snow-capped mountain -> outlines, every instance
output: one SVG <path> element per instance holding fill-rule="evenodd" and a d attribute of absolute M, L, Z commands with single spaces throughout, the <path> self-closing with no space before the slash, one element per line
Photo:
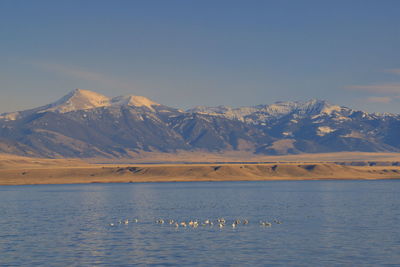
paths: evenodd
<path fill-rule="evenodd" d="M 64 113 L 73 111 L 90 109 L 97 108 L 109 105 L 109 98 L 103 95 L 93 92 L 86 90 L 79 89 L 75 89 L 75 90 L 63 97 L 59 100 L 49 105 L 44 107 L 40 112 L 53 111 L 53 112 Z"/>
<path fill-rule="evenodd" d="M 331 104 L 321 100 L 312 100 L 305 102 L 278 102 L 273 104 L 234 108 L 225 106 L 211 107 L 196 107 L 187 111 L 183 111 L 160 104 L 141 96 L 120 96 L 112 98 L 86 90 L 76 89 L 59 100 L 47 105 L 30 110 L 8 113 L 0 115 L 0 152 L 49 157 L 130 157 L 133 152 L 150 151 L 173 152 L 178 150 L 201 151 L 216 151 L 220 152 L 233 150 L 246 151 L 263 154 L 281 154 L 348 151 L 400 151 L 400 116 L 395 114 L 381 114 L 369 113 Z"/>
<path fill-rule="evenodd" d="M 123 106 L 145 107 L 153 111 L 155 110 L 151 106 L 158 106 L 161 105 L 145 97 L 132 95 L 126 96 L 120 96 L 113 98 L 109 98 L 101 94 L 87 90 L 80 89 L 76 89 L 71 92 L 60 99 L 50 104 L 30 110 L 1 114 L 0 119 L 7 120 L 14 120 L 36 113 L 52 112 L 63 113 L 100 108 L 102 107 Z"/>

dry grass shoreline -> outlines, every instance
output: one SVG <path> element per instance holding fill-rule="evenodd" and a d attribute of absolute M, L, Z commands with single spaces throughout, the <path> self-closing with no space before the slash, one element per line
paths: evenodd
<path fill-rule="evenodd" d="M 390 163 L 400 159 L 400 154 L 371 154 L 341 153 L 339 154 L 319 154 L 306 155 L 271 157 L 261 157 L 255 159 L 260 161 L 264 160 L 275 161 L 271 163 L 241 163 L 239 157 L 235 162 L 227 163 L 233 159 L 227 157 L 225 162 L 215 163 L 202 163 L 191 158 L 185 158 L 194 162 L 185 164 L 176 164 L 172 163 L 176 158 L 172 158 L 162 164 L 155 163 L 145 164 L 139 162 L 127 164 L 123 164 L 116 162 L 110 162 L 106 164 L 87 162 L 77 159 L 42 159 L 0 154 L 0 185 L 64 184 L 97 183 L 161 182 L 204 181 L 267 181 L 290 180 L 363 180 L 386 179 L 400 179 L 400 166 L 346 166 L 352 161 L 345 161 L 341 159 L 363 159 L 370 163 L 374 158 L 378 160 L 377 163 Z M 337 160 L 347 165 L 339 165 L 332 162 Z M 255 157 L 247 161 L 254 161 Z"/>
<path fill-rule="evenodd" d="M 232 165 L 167 165 L 145 166 L 141 165 L 123 166 L 92 166 L 78 167 L 32 168 L 4 169 L 0 170 L 0 185 L 22 185 L 45 184 L 68 184 L 91 183 L 119 183 L 142 182 L 171 182 L 194 181 L 265 181 L 288 180 L 363 180 L 386 179 L 400 179 L 400 167 L 396 166 L 384 167 L 365 167 L 341 166 L 334 164 L 325 164 L 317 163 L 315 164 L 254 164 L 248 165 L 244 164 Z"/>

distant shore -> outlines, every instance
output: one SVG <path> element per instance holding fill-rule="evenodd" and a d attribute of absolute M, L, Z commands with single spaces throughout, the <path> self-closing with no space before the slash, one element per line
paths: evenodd
<path fill-rule="evenodd" d="M 65 159 L 55 159 L 24 157 L 8 154 L 0 154 L 0 185 L 68 184 L 85 183 L 175 182 L 188 181 L 265 181 L 288 180 L 365 180 L 388 179 L 400 179 L 400 153 L 363 153 L 347 152 L 345 153 L 310 154 L 279 156 L 262 156 L 251 158 L 237 155 L 201 154 L 197 153 L 170 155 L 154 153 L 135 159 L 136 161 L 128 162 L 133 159 L 79 159 L 75 158 Z"/>
<path fill-rule="evenodd" d="M 282 163 L 276 164 L 270 163 L 268 164 L 186 164 L 144 165 L 138 164 L 115 166 L 117 165 L 97 165 L 73 166 L 27 167 L 21 166 L 14 168 L 0 169 L 0 185 L 24 185 L 47 184 L 69 184 L 92 183 L 113 183 L 160 182 L 205 181 L 266 181 L 289 180 L 365 180 L 388 179 L 400 179 L 400 166 L 345 166 L 332 163 Z"/>

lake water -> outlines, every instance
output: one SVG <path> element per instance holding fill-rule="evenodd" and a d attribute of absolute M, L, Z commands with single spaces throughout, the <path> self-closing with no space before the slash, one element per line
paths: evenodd
<path fill-rule="evenodd" d="M 178 265 L 203 266 L 263 266 L 268 265 L 287 266 L 366 266 L 400 265 L 400 181 L 281 181 L 277 182 L 208 182 L 68 185 L 0 186 L 0 266 L 52 266 L 135 265 L 174 266 Z M 156 219 L 172 219 L 181 221 L 215 219 L 222 217 L 226 219 L 226 226 L 222 228 L 216 226 L 182 227 L 176 228 L 167 223 L 155 224 Z M 237 219 L 249 219 L 249 224 L 232 228 L 232 220 Z M 273 222 L 271 227 L 260 226 L 259 221 Z M 117 223 L 126 219 L 132 221 L 127 225 Z M 139 218 L 138 224 L 133 222 L 133 218 Z M 274 223 L 273 219 L 280 220 L 281 224 Z"/>

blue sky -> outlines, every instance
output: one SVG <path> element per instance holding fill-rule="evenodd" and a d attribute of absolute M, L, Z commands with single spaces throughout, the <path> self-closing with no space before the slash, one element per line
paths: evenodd
<path fill-rule="evenodd" d="M 325 99 L 333 103 L 370 111 L 400 113 L 400 0 L 367 0 L 305 1 L 208 0 L 177 1 L 171 0 L 115 1 L 41 1 L 0 0 L 0 112 L 20 110 L 46 104 L 59 98 L 75 88 L 89 89 L 110 96 L 130 94 L 146 96 L 160 103 L 176 107 L 185 108 L 197 105 L 226 105 L 241 106 L 271 103 L 282 100 L 306 100 L 312 98 Z"/>

